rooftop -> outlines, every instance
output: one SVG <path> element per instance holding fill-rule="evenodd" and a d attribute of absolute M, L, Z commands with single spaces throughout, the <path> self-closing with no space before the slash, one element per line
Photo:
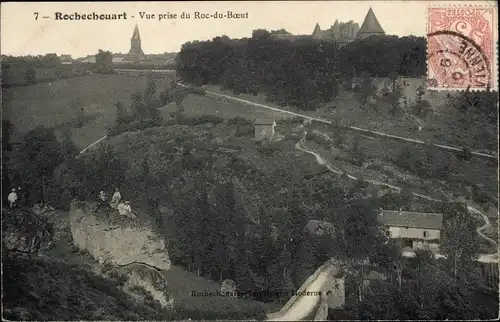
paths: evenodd
<path fill-rule="evenodd" d="M 443 221 L 443 215 L 436 213 L 427 213 L 413 212 L 403 211 L 383 210 L 377 217 L 382 224 L 386 226 L 401 227 L 417 228 L 428 229 L 442 229 Z"/>
<path fill-rule="evenodd" d="M 256 119 L 254 123 L 256 125 L 274 125 L 275 123 L 273 119 Z"/>

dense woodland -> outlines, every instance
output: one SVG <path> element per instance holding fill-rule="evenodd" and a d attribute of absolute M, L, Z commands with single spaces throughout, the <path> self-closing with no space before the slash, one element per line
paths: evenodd
<path fill-rule="evenodd" d="M 321 41 L 306 38 L 293 41 L 275 39 L 266 30 L 256 30 L 250 39 L 231 39 L 225 36 L 217 37 L 210 41 L 192 42 L 183 45 L 177 60 L 177 72 L 184 80 L 200 85 L 209 83 L 222 85 L 238 93 L 265 93 L 269 100 L 282 105 L 295 105 L 304 110 L 315 109 L 317 103 L 331 101 L 338 93 L 338 87 L 353 80 L 353 78 L 365 75 L 395 78 L 401 76 L 417 77 L 425 75 L 425 59 L 426 47 L 424 38 L 411 36 L 399 38 L 395 36 L 373 37 L 352 42 L 339 49 L 336 43 L 329 41 Z"/>

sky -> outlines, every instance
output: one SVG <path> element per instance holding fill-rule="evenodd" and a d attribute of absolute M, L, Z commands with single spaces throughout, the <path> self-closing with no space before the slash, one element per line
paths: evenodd
<path fill-rule="evenodd" d="M 294 34 L 311 34 L 317 22 L 322 29 L 328 29 L 337 19 L 341 22 L 352 20 L 361 25 L 370 6 L 387 34 L 402 36 L 412 35 L 424 36 L 426 29 L 426 10 L 429 5 L 438 4 L 443 5 L 464 4 L 464 1 L 410 1 L 270 1 L 142 2 L 7 2 L 1 3 L 1 53 L 8 55 L 33 55 L 50 53 L 69 54 L 75 58 L 95 54 L 98 49 L 109 50 L 114 53 L 126 53 L 130 48 L 130 40 L 136 22 L 139 28 L 144 52 L 150 54 L 179 51 L 184 42 L 196 40 L 209 40 L 217 36 L 226 35 L 232 38 L 251 37 L 252 31 L 256 29 L 274 30 L 283 28 Z M 112 14 L 127 14 L 127 20 L 56 20 L 56 12 L 63 14 L 81 13 Z M 195 12 L 211 14 L 218 13 L 226 13 L 229 11 L 247 16 L 247 18 L 195 19 Z M 153 19 L 140 18 L 140 12 L 156 15 Z M 179 19 L 182 12 L 191 13 L 191 19 Z M 166 19 L 168 13 L 177 15 L 177 19 Z M 494 1 L 480 1 L 492 5 L 496 5 Z M 477 4 L 479 0 L 467 2 Z M 163 20 L 159 20 L 159 14 L 163 15 Z"/>

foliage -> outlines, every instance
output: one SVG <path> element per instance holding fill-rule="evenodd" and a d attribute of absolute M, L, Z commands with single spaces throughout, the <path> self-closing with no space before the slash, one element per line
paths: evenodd
<path fill-rule="evenodd" d="M 94 68 L 95 72 L 103 74 L 110 74 L 114 72 L 114 69 L 112 61 L 112 53 L 109 51 L 104 51 L 100 49 L 99 50 L 96 56 L 95 64 Z"/>
<path fill-rule="evenodd" d="M 396 165 L 417 175 L 423 178 L 436 178 L 440 180 L 447 180 L 454 172 L 458 165 L 458 160 L 452 155 L 446 152 L 430 147 L 431 148 L 412 147 L 408 146 L 403 148 L 401 154 L 391 161 L 396 164 Z"/>
<path fill-rule="evenodd" d="M 474 221 L 471 217 L 464 205 L 456 203 L 445 209 L 446 214 L 449 218 L 445 224 L 441 247 L 444 253 L 447 257 L 447 265 L 450 271 L 455 278 L 465 278 L 470 281 L 473 277 L 475 269 L 475 261 L 478 257 L 479 241 Z"/>
<path fill-rule="evenodd" d="M 413 107 L 413 112 L 418 118 L 422 119 L 422 120 L 426 118 L 432 110 L 430 103 L 422 98 L 425 92 L 422 86 L 419 86 L 416 90 L 416 95 L 415 104 Z"/>
<path fill-rule="evenodd" d="M 112 147 L 108 145 L 102 145 L 96 150 L 90 151 L 88 158 L 80 158 L 67 163 L 67 172 L 62 174 L 59 178 L 62 189 L 71 192 L 72 196 L 84 200 L 94 200 L 97 196 L 98 192 L 102 190 L 109 191 L 113 191 L 117 184 L 125 181 L 127 166 L 116 154 Z"/>
<path fill-rule="evenodd" d="M 184 44 L 178 56 L 176 70 L 183 79 L 194 84 L 217 84 L 232 90 L 236 94 L 244 93 L 254 95 L 260 92 L 265 93 L 268 99 L 280 105 L 294 105 L 304 110 L 315 110 L 319 103 L 329 101 L 337 96 L 339 85 L 363 73 L 373 76 L 396 78 L 396 75 L 405 76 L 418 76 L 425 74 L 425 43 L 424 38 L 384 36 L 355 41 L 339 49 L 333 42 L 310 39 L 297 39 L 293 42 L 274 38 L 271 33 L 264 30 L 255 30 L 249 39 L 231 39 L 225 36 L 215 37 L 212 41 L 190 42 Z"/>
<path fill-rule="evenodd" d="M 83 320 L 137 320 L 141 319 L 156 320 L 170 320 L 175 319 L 172 312 L 168 312 L 159 305 L 149 302 L 139 303 L 121 290 L 113 283 L 102 278 L 90 270 L 79 265 L 69 265 L 60 261 L 52 262 L 43 258 L 14 256 L 9 255 L 3 258 L 3 278 L 8 282 L 3 285 L 3 315 L 10 320 L 70 320 L 74 319 Z"/>
<path fill-rule="evenodd" d="M 78 153 L 77 148 L 75 144 L 72 139 L 71 133 L 72 132 L 68 129 L 64 131 L 62 140 L 61 145 L 62 155 L 63 153 L 64 158 L 71 158 L 77 155 Z"/>
<path fill-rule="evenodd" d="M 9 155 L 12 150 L 12 146 L 10 140 L 11 135 L 13 127 L 12 123 L 8 120 L 2 119 L 2 164 L 2 183 L 1 190 L 2 206 L 8 195 L 11 187 L 11 181 L 9 175 L 10 175 L 9 168 Z"/>
<path fill-rule="evenodd" d="M 53 224 L 49 220 L 50 218 L 37 214 L 27 208 L 16 208 L 14 209 L 4 209 L 2 212 L 2 249 L 7 252 L 18 252 L 32 254 L 38 252 L 42 246 L 46 245 L 51 241 L 54 231 Z"/>
<path fill-rule="evenodd" d="M 36 72 L 33 66 L 32 65 L 28 65 L 25 70 L 24 75 L 27 84 L 32 84 L 36 83 Z"/>
<path fill-rule="evenodd" d="M 127 110 L 124 105 L 121 101 L 118 101 L 115 105 L 115 106 L 117 110 L 116 118 L 116 122 L 117 126 L 124 125 L 122 124 L 127 124 L 133 121 L 133 118 L 128 114 Z"/>
<path fill-rule="evenodd" d="M 465 140 L 466 147 L 471 148 L 475 146 L 479 142 L 491 152 L 497 153 L 498 145 L 497 135 L 498 125 L 497 119 L 498 103 L 498 93 L 490 90 L 486 91 L 480 91 L 474 92 L 466 91 L 462 92 L 458 95 L 450 95 L 447 100 L 446 105 L 458 111 L 458 117 L 449 119 L 449 125 L 465 134 L 466 142 Z"/>
<path fill-rule="evenodd" d="M 46 200 L 45 190 L 48 182 L 52 177 L 55 169 L 62 161 L 64 157 L 59 141 L 51 129 L 43 127 L 39 127 L 30 131 L 25 135 L 22 150 L 22 157 L 19 161 L 17 171 L 20 175 L 22 179 L 22 184 L 23 190 L 29 191 L 28 201 L 35 203 Z"/>

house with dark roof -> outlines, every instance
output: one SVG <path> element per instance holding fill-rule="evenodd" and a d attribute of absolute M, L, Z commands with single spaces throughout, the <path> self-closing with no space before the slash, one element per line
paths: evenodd
<path fill-rule="evenodd" d="M 436 213 L 426 213 L 403 211 L 385 210 L 381 210 L 377 217 L 379 221 L 385 228 L 387 236 L 392 239 L 401 239 L 404 248 L 411 248 L 412 250 L 421 249 L 427 249 L 433 251 L 438 251 L 441 236 L 441 232 L 443 225 L 443 215 Z"/>

